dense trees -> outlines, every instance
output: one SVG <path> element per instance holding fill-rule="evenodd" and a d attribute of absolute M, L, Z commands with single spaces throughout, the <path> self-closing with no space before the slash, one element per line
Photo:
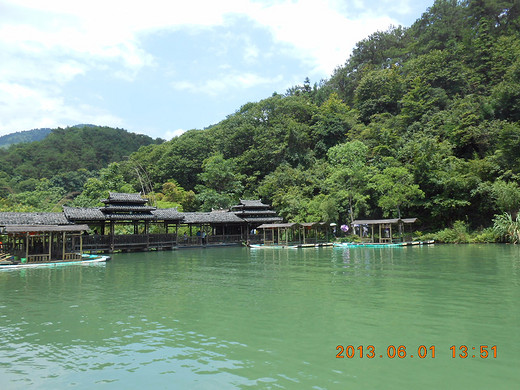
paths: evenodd
<path fill-rule="evenodd" d="M 291 88 L 283 95 L 277 93 L 258 102 L 247 103 L 216 125 L 203 130 L 192 130 L 167 142 L 154 144 L 151 139 L 131 137 L 116 149 L 111 146 L 118 130 L 88 127 L 74 131 L 57 129 L 35 149 L 28 144 L 12 147 L 0 160 L 0 195 L 5 199 L 17 200 L 32 207 L 40 207 L 22 194 L 28 191 L 49 191 L 53 188 L 61 188 L 60 196 L 68 202 L 67 194 L 81 189 L 82 194 L 73 201 L 77 204 L 94 204 L 107 190 L 154 190 L 157 201 L 191 210 L 207 210 L 229 206 L 240 198 L 259 197 L 270 203 L 287 219 L 297 221 L 319 220 L 344 223 L 360 217 L 417 216 L 426 227 L 441 228 L 460 220 L 467 221 L 475 227 L 491 225 L 495 214 L 506 212 L 515 219 L 520 206 L 520 7 L 517 1 L 493 0 L 464 1 L 438 0 L 410 28 L 396 27 L 375 33 L 358 43 L 351 56 L 330 78 L 312 86 L 310 80 Z"/>

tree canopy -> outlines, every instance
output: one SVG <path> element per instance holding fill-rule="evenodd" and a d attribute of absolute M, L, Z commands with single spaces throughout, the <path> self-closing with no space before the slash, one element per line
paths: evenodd
<path fill-rule="evenodd" d="M 142 189 L 144 179 L 159 198 L 202 210 L 228 206 L 240 198 L 260 197 L 271 204 L 289 221 L 322 220 L 344 223 L 360 217 L 417 216 L 425 226 L 440 228 L 459 220 L 466 220 L 475 226 L 491 226 L 494 215 L 505 211 L 517 215 L 520 162 L 520 5 L 519 1 L 485 0 L 471 1 L 437 0 L 411 27 L 392 27 L 377 32 L 358 43 L 347 61 L 336 69 L 329 79 L 312 85 L 309 79 L 282 94 L 276 93 L 260 101 L 246 103 L 222 121 L 204 130 L 191 130 L 166 142 L 156 142 L 143 136 L 131 136 L 113 146 L 121 130 L 101 128 L 56 129 L 36 147 L 26 144 L 14 145 L 1 157 L 0 194 L 5 198 L 13 194 L 59 187 L 67 194 L 84 182 L 79 199 L 94 201 L 101 190 L 124 188 Z M 111 167 L 128 187 L 109 181 L 106 170 L 110 162 L 120 162 Z M 34 201 L 19 201 L 34 206 Z M 66 186 L 69 180 L 79 184 Z M 51 184 L 39 182 L 48 178 Z"/>

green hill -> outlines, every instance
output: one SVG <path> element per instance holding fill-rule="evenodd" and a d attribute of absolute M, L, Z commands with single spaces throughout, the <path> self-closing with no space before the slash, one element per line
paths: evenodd
<path fill-rule="evenodd" d="M 49 128 L 42 128 L 40 129 L 35 129 L 26 131 L 22 131 L 8 134 L 0 137 L 0 148 L 6 148 L 12 145 L 20 143 L 26 143 L 43 140 L 52 130 Z"/>
<path fill-rule="evenodd" d="M 457 220 L 467 221 L 474 226 L 489 225 L 494 214 L 506 211 L 517 213 L 520 201 L 520 4 L 516 1 L 483 0 L 478 1 L 437 0 L 410 28 L 398 27 L 374 34 L 359 42 L 348 60 L 328 79 L 312 86 L 309 81 L 256 103 L 248 103 L 224 120 L 208 129 L 191 131 L 160 145 L 149 146 L 132 155 L 131 159 L 145 168 L 157 188 L 173 177 L 183 188 L 196 191 L 203 208 L 221 206 L 239 197 L 260 196 L 272 204 L 289 220 L 323 220 L 344 222 L 359 217 L 397 216 L 403 214 L 420 217 L 425 225 L 443 227 Z M 208 176 L 226 173 L 228 186 L 216 185 Z"/>
<path fill-rule="evenodd" d="M 126 130 L 88 125 L 86 126 L 76 126 L 64 129 L 53 129 L 47 137 L 40 141 L 13 145 L 0 155 L 0 168 L 3 173 L 11 177 L 19 177 L 23 180 L 31 178 L 39 179 L 44 178 L 51 178 L 55 175 L 82 169 L 93 171 L 106 167 L 110 162 L 120 161 L 143 146 L 162 141 L 153 139 L 146 135 L 131 133 Z"/>

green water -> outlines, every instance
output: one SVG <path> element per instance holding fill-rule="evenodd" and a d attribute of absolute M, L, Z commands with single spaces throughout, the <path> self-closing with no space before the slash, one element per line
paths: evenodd
<path fill-rule="evenodd" d="M 384 248 L 261 249 L 225 248 L 115 255 L 107 265 L 73 266 L 51 269 L 36 269 L 0 272 L 0 389 L 106 388 L 111 389 L 248 389 L 391 389 L 446 388 L 517 389 L 520 378 L 520 248 L 516 246 L 436 246 L 426 247 Z M 338 358 L 337 345 L 364 347 L 364 357 Z M 389 345 L 406 347 L 406 358 L 388 358 Z M 459 345 L 469 346 L 468 358 L 459 358 Z M 488 345 L 489 358 L 480 358 L 480 345 Z M 425 345 L 426 357 L 418 358 L 418 348 Z M 367 356 L 369 344 L 375 347 L 372 360 Z M 452 358 L 451 345 L 456 345 L 456 358 Z M 496 345 L 496 359 L 491 347 Z"/>

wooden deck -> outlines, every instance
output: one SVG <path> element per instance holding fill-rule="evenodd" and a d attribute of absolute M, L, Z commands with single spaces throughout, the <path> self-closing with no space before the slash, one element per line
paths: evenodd
<path fill-rule="evenodd" d="M 204 239 L 200 236 L 193 236 L 185 237 L 181 235 L 171 234 L 142 234 L 138 235 L 116 235 L 112 236 L 106 235 L 93 235 L 83 236 L 82 245 L 82 250 L 88 252 L 136 251 L 159 250 L 169 250 L 185 248 L 226 245 L 240 245 L 244 239 L 239 235 L 229 235 L 223 236 L 219 235 L 213 236 L 206 236 Z M 79 250 L 79 243 L 76 243 L 76 249 Z"/>

